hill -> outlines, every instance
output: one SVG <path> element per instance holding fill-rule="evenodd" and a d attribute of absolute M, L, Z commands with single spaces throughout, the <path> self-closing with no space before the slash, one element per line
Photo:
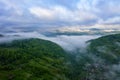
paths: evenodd
<path fill-rule="evenodd" d="M 1 43 L 0 46 L 0 80 L 67 80 L 66 74 L 67 70 L 67 65 L 65 65 L 67 57 L 66 55 L 67 55 L 61 47 L 54 43 L 46 40 L 36 39 L 26 39 L 22 40 L 15 40 L 9 43 Z"/>
<path fill-rule="evenodd" d="M 15 40 L 11 42 L 7 43 L 1 43 L 0 46 L 0 80 L 120 80 L 120 34 L 115 34 L 113 35 L 109 35 L 105 36 L 95 39 L 88 41 L 88 45 L 86 48 L 86 52 L 85 50 L 81 51 L 79 49 L 74 52 L 66 52 L 58 45 L 50 41 L 39 39 L 31 39 Z"/>
<path fill-rule="evenodd" d="M 70 59 L 74 59 L 70 62 L 72 62 L 72 66 L 71 68 L 73 72 L 72 77 L 75 77 L 71 80 L 120 80 L 120 34 L 115 34 L 113 35 L 109 35 L 105 36 L 95 39 L 91 40 L 87 42 L 88 46 L 86 47 L 86 51 L 82 52 L 78 50 L 77 52 L 76 50 L 76 53 L 73 58 Z"/>
<path fill-rule="evenodd" d="M 100 57 L 106 61 L 108 63 L 119 63 L 120 59 L 119 60 L 120 56 L 120 34 L 113 34 L 115 35 L 110 35 L 101 37 L 97 39 L 89 41 L 91 42 L 89 48 L 90 46 L 90 52 L 94 53 L 95 55 Z"/>
<path fill-rule="evenodd" d="M 92 67 L 90 71 L 91 73 L 92 75 L 93 73 L 92 77 L 94 74 L 93 80 L 118 80 L 120 79 L 119 75 L 120 77 L 119 73 L 120 75 L 120 34 L 112 34 L 114 35 L 109 35 L 101 37 L 97 39 L 91 40 L 89 41 L 90 43 L 88 47 L 88 55 L 90 55 L 89 58 L 91 57 L 91 61 L 93 62 L 90 62 L 90 66 Z"/>

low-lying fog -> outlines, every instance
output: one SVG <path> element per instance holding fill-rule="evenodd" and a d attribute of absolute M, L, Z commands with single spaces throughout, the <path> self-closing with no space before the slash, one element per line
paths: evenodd
<path fill-rule="evenodd" d="M 9 42 L 13 40 L 23 39 L 30 38 L 38 38 L 42 39 L 49 40 L 58 44 L 63 48 L 68 51 L 74 52 L 75 51 L 77 50 L 75 49 L 79 50 L 80 54 L 76 55 L 76 62 L 77 60 L 79 61 L 81 57 L 80 55 L 85 52 L 82 51 L 86 51 L 86 47 L 87 45 L 86 41 L 100 37 L 102 35 L 83 35 L 77 36 L 79 35 L 74 36 L 76 35 L 72 36 L 64 35 L 59 35 L 52 37 L 48 37 L 37 32 L 30 32 L 28 33 L 20 32 L 18 33 L 10 33 L 10 34 L 8 33 L 4 34 L 4 37 L 0 37 L 0 42 Z M 120 78 L 116 76 L 118 76 L 118 73 L 116 73 L 116 69 L 118 72 L 120 68 L 120 64 L 106 65 L 108 66 L 104 65 L 104 62 L 105 64 L 104 59 L 101 58 L 94 55 L 95 54 L 90 54 L 86 53 L 86 55 L 85 53 L 86 57 L 90 57 L 93 61 L 92 65 L 93 63 L 94 67 L 95 65 L 97 69 L 98 66 L 98 70 L 100 68 L 107 69 L 107 71 L 105 73 L 99 74 L 106 77 L 107 79 L 108 80 L 113 80 L 115 78 L 116 78 L 115 80 L 120 80 Z M 89 63 L 85 63 L 86 67 L 87 65 L 91 66 L 90 65 Z M 89 75 L 92 76 L 96 76 L 96 74 L 92 73 L 94 74 Z M 91 80 L 93 80 L 92 78 Z"/>
<path fill-rule="evenodd" d="M 72 51 L 78 48 L 85 48 L 86 46 L 86 41 L 100 37 L 100 35 L 79 35 L 81 36 L 75 35 L 71 36 L 65 35 L 59 35 L 52 37 L 48 37 L 37 32 L 31 32 L 27 33 L 23 32 L 19 32 L 17 33 L 9 33 L 11 34 L 7 33 L 6 32 L 5 36 L 0 38 L 0 42 L 2 42 L 14 40 L 18 39 L 31 38 L 38 38 L 42 39 L 49 40 L 58 44 L 66 50 L 71 51 Z"/>

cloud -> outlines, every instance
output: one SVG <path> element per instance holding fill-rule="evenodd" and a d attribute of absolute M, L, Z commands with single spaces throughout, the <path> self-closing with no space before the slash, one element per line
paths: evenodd
<path fill-rule="evenodd" d="M 93 35 L 89 36 L 87 35 L 77 36 L 73 36 L 61 35 L 63 36 L 59 36 L 48 39 L 58 44 L 64 48 L 66 50 L 71 51 L 75 51 L 77 49 L 82 49 L 86 48 L 87 44 L 86 45 L 86 41 L 99 37 L 98 35 L 94 35 L 93 37 Z"/>
<path fill-rule="evenodd" d="M 47 8 L 37 7 L 33 7 L 29 9 L 30 13 L 39 18 L 45 20 L 59 20 L 57 21 L 61 20 L 59 21 L 73 22 L 84 22 L 85 21 L 97 19 L 97 15 L 96 17 L 94 14 L 82 11 L 77 10 L 73 10 L 73 11 L 69 9 L 65 8 L 67 7 L 59 6 L 54 6 L 51 8 Z"/>
<path fill-rule="evenodd" d="M 34 8 L 30 8 L 30 10 L 31 14 L 32 14 L 37 17 L 44 19 L 53 19 L 54 17 L 54 12 L 52 10 L 46 9 L 39 7 L 32 7 Z"/>
<path fill-rule="evenodd" d="M 105 23 L 109 23 L 113 24 L 118 23 L 120 24 L 120 22 L 117 21 L 120 19 L 116 18 L 117 17 L 115 16 L 120 17 L 120 1 L 118 0 L 114 0 L 116 1 L 112 0 L 107 1 L 105 0 L 91 0 L 93 1 L 89 0 L 80 0 L 77 5 L 77 7 L 80 11 L 88 13 L 89 15 L 93 14 L 91 15 L 96 15 L 97 17 L 97 21 L 101 21 L 105 21 Z M 102 24 L 103 22 L 100 23 Z M 113 19 L 114 17 L 114 21 Z"/>
<path fill-rule="evenodd" d="M 118 0 L 108 0 L 110 1 L 102 0 L 63 0 L 65 1 L 57 0 L 41 0 L 37 1 L 29 0 L 10 0 L 12 1 L 6 0 L 1 0 L 0 3 L 0 22 L 3 24 L 0 24 L 0 26 L 8 26 L 8 23 L 15 24 L 19 24 L 15 27 L 20 26 L 26 25 L 29 26 L 36 26 L 36 24 L 37 24 L 43 27 L 47 27 L 45 26 L 47 25 L 53 27 L 54 26 L 59 27 L 62 25 L 70 26 L 83 25 L 87 25 L 102 24 L 107 23 L 116 24 L 114 23 L 120 24 L 119 19 L 114 17 L 120 17 L 120 1 Z M 113 21 L 110 19 L 115 18 Z M 71 2 L 70 4 L 67 2 Z M 47 24 L 46 25 L 42 25 L 45 24 Z M 13 26 L 15 26 L 14 24 Z"/>
<path fill-rule="evenodd" d="M 48 37 L 37 32 L 18 32 L 14 33 L 7 33 L 3 34 L 6 36 L 2 38 L 0 38 L 0 42 L 5 42 L 9 41 L 9 42 L 13 40 L 19 39 L 32 38 L 38 38 L 46 40 L 49 40 L 58 44 L 63 48 L 68 51 L 75 51 L 77 49 L 81 49 L 79 50 L 86 48 L 87 45 L 86 42 L 87 41 L 101 36 L 96 35 L 92 36 L 94 35 L 89 35 L 75 36 L 60 35 L 53 37 Z"/>
<path fill-rule="evenodd" d="M 101 1 L 99 0 L 91 0 L 93 1 L 89 0 L 80 0 L 77 4 L 77 8 L 80 10 L 90 12 L 99 12 L 99 11 L 97 4 Z"/>
<path fill-rule="evenodd" d="M 99 20 L 98 23 L 107 24 L 119 24 L 120 22 L 120 17 L 118 15 L 117 17 L 109 18 L 106 20 Z"/>
<path fill-rule="evenodd" d="M 13 1 L 5 0 L 1 0 L 0 3 L 1 4 L 3 5 L 1 7 L 4 9 L 2 10 L 6 12 L 5 14 L 8 12 L 6 11 L 10 11 L 7 13 L 12 13 L 9 15 L 13 16 L 18 15 L 19 16 L 23 15 L 22 9 L 15 3 Z"/>
<path fill-rule="evenodd" d="M 103 5 L 102 3 L 103 7 L 101 5 L 102 10 L 101 11 L 105 11 L 105 15 L 107 12 L 108 15 L 112 15 L 116 14 L 116 15 L 120 14 L 120 2 L 119 4 L 120 1 L 119 0 L 115 0 L 114 2 L 114 0 L 110 0 L 108 3 L 108 1 L 104 1 Z M 103 13 L 104 12 L 102 12 L 102 13 Z"/>

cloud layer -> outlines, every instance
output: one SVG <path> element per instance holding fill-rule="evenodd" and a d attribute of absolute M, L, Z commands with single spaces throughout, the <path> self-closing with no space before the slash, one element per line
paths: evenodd
<path fill-rule="evenodd" d="M 50 26 L 51 27 L 55 26 L 56 27 L 65 25 L 69 26 L 70 25 L 82 25 L 101 24 L 120 24 L 120 1 L 118 0 L 80 0 L 42 0 L 4 0 L 0 0 L 0 27 L 13 26 L 19 26 L 23 27 L 30 26 L 30 28 L 32 23 L 32 26 L 46 27 Z"/>
<path fill-rule="evenodd" d="M 69 51 L 75 51 L 77 49 L 81 50 L 85 49 L 87 45 L 86 41 L 100 37 L 100 35 L 88 35 L 74 36 L 60 35 L 55 36 L 51 37 L 48 37 L 37 32 L 20 32 L 16 33 L 10 33 L 12 34 L 8 33 L 4 34 L 6 36 L 1 38 L 0 37 L 0 42 L 9 42 L 13 40 L 20 39 L 33 38 L 37 38 L 47 40 L 49 40 L 58 44 L 66 50 Z"/>

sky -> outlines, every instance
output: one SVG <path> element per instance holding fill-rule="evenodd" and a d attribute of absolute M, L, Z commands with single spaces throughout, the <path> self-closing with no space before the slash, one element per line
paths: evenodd
<path fill-rule="evenodd" d="M 119 25 L 120 23 L 120 0 L 0 0 L 0 29 L 7 29 L 9 30 L 13 28 L 30 28 L 32 29 L 36 27 L 43 28 L 50 28 L 68 26 L 69 28 L 69 26 L 92 25 L 97 25 L 95 24 L 103 25 L 101 24 L 110 25 Z"/>

